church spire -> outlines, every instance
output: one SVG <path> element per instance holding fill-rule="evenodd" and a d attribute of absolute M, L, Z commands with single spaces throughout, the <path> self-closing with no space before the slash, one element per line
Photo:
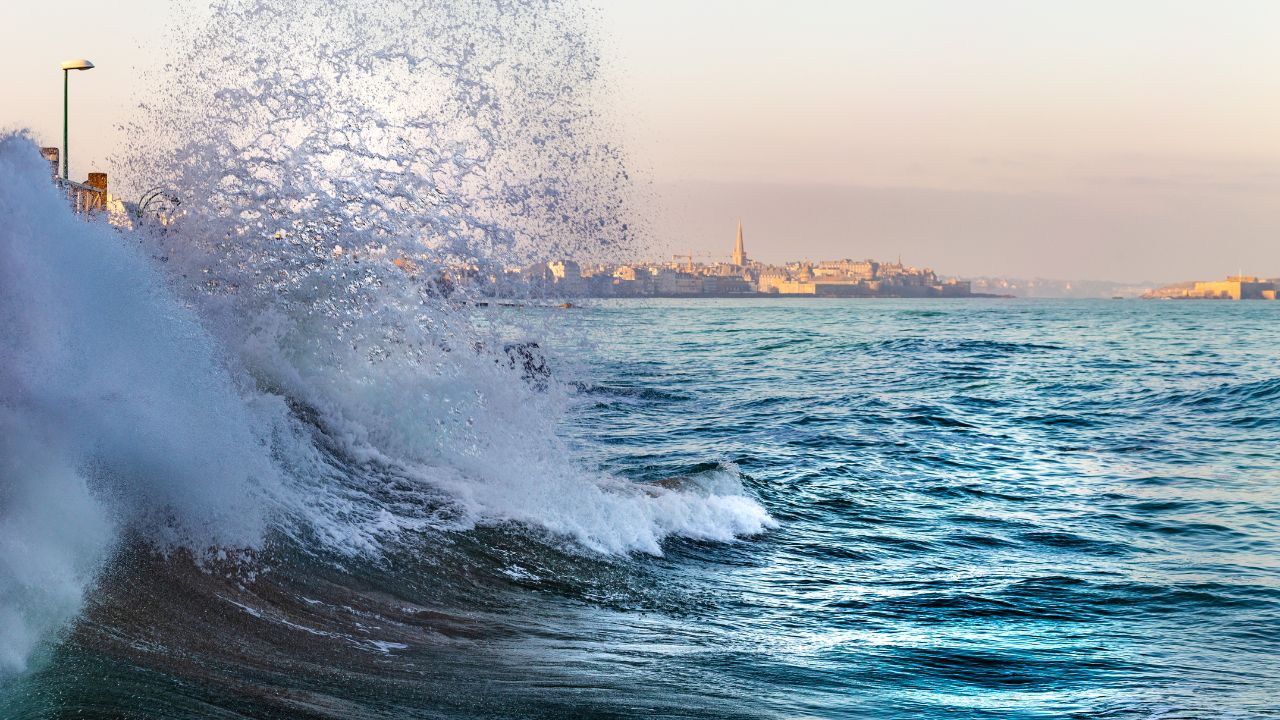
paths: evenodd
<path fill-rule="evenodd" d="M 741 220 L 739 220 L 737 232 L 737 238 L 733 254 L 733 264 L 737 266 L 746 266 L 747 260 L 743 240 L 742 225 Z"/>

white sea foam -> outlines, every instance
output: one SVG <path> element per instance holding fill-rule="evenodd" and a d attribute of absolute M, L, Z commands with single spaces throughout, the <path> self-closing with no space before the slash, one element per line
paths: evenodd
<path fill-rule="evenodd" d="M 720 541 L 760 532 L 774 523 L 729 468 L 684 489 L 644 487 L 581 467 L 555 432 L 566 398 L 553 378 L 543 391 L 531 386 L 501 348 L 514 335 L 553 343 L 533 313 L 511 313 L 503 328 L 464 303 L 465 286 L 444 298 L 437 274 L 465 263 L 479 275 L 539 247 L 581 247 L 619 241 L 626 223 L 612 183 L 623 174 L 587 110 L 595 56 L 575 35 L 573 6 L 516 3 L 501 13 L 481 2 L 422 8 L 416 3 L 381 0 L 362 14 L 297 0 L 280 3 L 215 3 L 208 24 L 188 38 L 181 52 L 224 59 L 223 65 L 173 63 L 200 69 L 158 87 L 138 133 L 154 140 L 123 167 L 182 196 L 185 215 L 161 231 L 154 226 L 123 234 L 74 216 L 48 181 L 48 169 L 29 140 L 13 135 L 0 141 L 0 563 L 0 670 L 21 670 L 32 649 L 75 614 L 114 542 L 128 529 L 162 548 L 253 548 L 275 531 L 314 541 L 340 553 L 377 555 L 388 540 L 411 541 L 419 532 L 512 522 L 542 529 L 596 552 L 657 552 L 670 535 Z"/>
<path fill-rule="evenodd" d="M 74 217 L 47 179 L 47 168 L 29 141 L 12 136 L 0 141 L 0 321 L 5 341 L 0 360 L 0 670 L 21 670 L 31 651 L 73 617 L 122 529 L 134 529 L 161 547 L 257 547 L 269 527 L 302 532 L 346 553 L 378 553 L 382 542 L 427 528 L 465 528 L 478 523 L 516 522 L 539 527 L 601 552 L 660 552 L 660 542 L 671 534 L 719 541 L 762 531 L 773 522 L 727 469 L 716 487 L 686 491 L 641 487 L 580 468 L 554 433 L 560 393 L 533 390 L 499 352 L 473 349 L 460 318 L 442 314 L 431 332 L 388 335 L 382 325 L 404 306 L 392 302 L 349 336 L 282 308 L 264 308 L 248 331 L 224 333 L 239 343 L 223 349 L 167 288 L 150 260 L 135 249 L 137 239 Z M 284 396 L 314 409 L 331 449 L 318 448 L 314 429 L 289 415 Z M 389 504 L 383 492 L 388 473 L 411 485 Z M 388 341 L 378 354 L 352 336 Z M 389 298 L 412 291 L 387 287 Z M 349 464 L 335 466 L 333 450 Z"/>
<path fill-rule="evenodd" d="M 194 316 L 168 296 L 148 261 L 129 243 L 105 226 L 77 220 L 48 179 L 48 167 L 27 139 L 11 135 L 0 140 L 0 352 L 0 569 L 0 667 L 18 669 L 34 641 L 74 612 L 119 527 L 132 526 L 161 544 L 252 546 L 262 538 L 264 508 L 278 479 L 264 437 L 255 432 L 264 423 L 246 406 Z"/>

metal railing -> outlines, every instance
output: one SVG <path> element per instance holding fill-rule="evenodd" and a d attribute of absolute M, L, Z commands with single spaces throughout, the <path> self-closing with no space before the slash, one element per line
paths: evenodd
<path fill-rule="evenodd" d="M 107 209 L 108 196 L 105 188 L 85 183 L 80 183 L 55 177 L 55 183 L 63 192 L 71 203 L 74 210 L 79 213 L 89 213 L 95 211 Z"/>

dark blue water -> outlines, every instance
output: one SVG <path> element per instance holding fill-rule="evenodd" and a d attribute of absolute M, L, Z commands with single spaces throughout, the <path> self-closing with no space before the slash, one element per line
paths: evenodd
<path fill-rule="evenodd" d="M 646 479 L 694 471 L 710 459 L 735 465 L 781 527 L 765 536 L 729 546 L 677 544 L 649 571 L 688 603 L 671 612 L 637 613 L 638 636 L 617 649 L 661 683 L 735 698 L 724 707 L 773 717 L 1280 717 L 1280 304 L 1107 301 L 702 301 L 605 304 L 578 317 L 597 340 L 572 430 L 583 452 L 620 474 Z"/>
<path fill-rule="evenodd" d="M 570 448 L 493 453 L 526 475 L 541 524 L 494 517 L 469 526 L 448 523 L 458 505 L 430 493 L 397 463 L 350 455 L 311 409 L 294 409 L 298 427 L 330 473 L 323 480 L 389 523 L 425 519 L 359 553 L 330 548 L 322 536 L 280 531 L 234 562 L 154 551 L 147 537 L 123 536 L 70 626 L 42 646 L 23 674 L 0 681 L 0 717 L 27 718 L 1232 718 L 1280 717 L 1280 303 L 812 300 L 615 302 L 573 310 L 489 308 L 492 318 L 541 315 L 564 330 L 546 336 L 552 387 L 518 396 L 529 402 L 568 401 L 559 429 Z M 777 526 L 727 543 L 702 534 L 725 519 L 682 518 L 715 505 L 679 500 L 718 487 L 763 503 Z M 543 483 L 540 474 L 570 466 L 648 486 L 654 502 L 616 502 L 591 483 Z M 628 534 L 670 529 L 656 554 L 594 552 L 573 537 L 604 537 L 599 518 L 612 518 L 615 540 L 628 547 Z M 504 441 L 516 443 L 531 415 L 498 407 Z M 327 511 L 312 518 L 314 528 L 332 527 Z"/>

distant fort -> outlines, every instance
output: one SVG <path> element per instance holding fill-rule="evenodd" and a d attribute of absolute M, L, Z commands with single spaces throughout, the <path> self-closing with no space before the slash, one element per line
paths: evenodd
<path fill-rule="evenodd" d="M 1220 281 L 1192 281 L 1154 289 L 1142 295 L 1142 299 L 1177 299 L 1270 300 L 1276 300 L 1280 285 L 1280 278 L 1263 279 L 1255 276 L 1235 275 Z"/>
<path fill-rule="evenodd" d="M 529 266 L 518 271 L 529 284 L 569 296 L 614 297 L 722 297 L 779 296 L 860 297 L 973 297 L 968 281 L 942 280 L 929 268 L 920 269 L 895 262 L 844 259 L 817 262 L 797 261 L 779 265 L 768 265 L 749 259 L 745 247 L 742 225 L 740 221 L 730 262 L 696 263 L 694 254 L 675 256 L 671 262 L 586 265 L 567 259 Z"/>

